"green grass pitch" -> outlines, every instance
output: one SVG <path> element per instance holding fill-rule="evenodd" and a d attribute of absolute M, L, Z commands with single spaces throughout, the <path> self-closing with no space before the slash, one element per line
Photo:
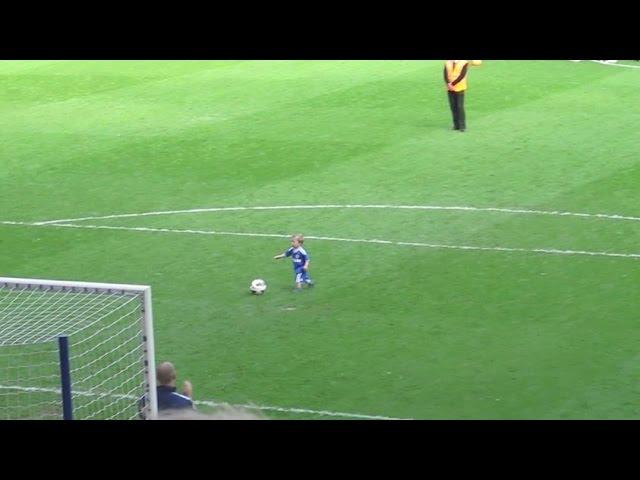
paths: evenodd
<path fill-rule="evenodd" d="M 79 61 L 0 61 L 0 274 L 4 276 L 147 284 L 153 287 L 157 359 L 174 361 L 181 377 L 192 380 L 195 399 L 399 418 L 436 419 L 627 419 L 640 417 L 640 330 L 638 326 L 640 270 L 640 220 L 611 218 L 615 215 L 640 217 L 640 169 L 638 131 L 640 120 L 640 70 L 582 61 L 487 61 L 470 71 L 466 103 L 468 132 L 452 132 L 440 61 Z M 17 225 L 6 223 L 218 207 L 293 206 L 299 205 L 473 206 L 481 210 L 338 208 L 216 211 L 73 221 L 77 226 L 125 227 L 120 229 Z M 285 235 L 298 232 L 323 239 L 307 239 L 315 288 L 294 294 L 291 262 L 271 260 L 289 245 Z M 605 214 L 609 217 L 542 214 L 488 210 L 493 208 Z M 340 418 L 294 411 L 264 411 L 271 418 Z M 248 285 L 253 278 L 264 278 L 270 288 L 261 298 L 249 294 Z M 549 250 L 618 253 L 622 256 L 553 253 Z"/>

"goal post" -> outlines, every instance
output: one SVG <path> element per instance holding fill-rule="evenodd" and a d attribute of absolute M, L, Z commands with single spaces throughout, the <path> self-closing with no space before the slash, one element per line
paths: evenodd
<path fill-rule="evenodd" d="M 0 419 L 116 419 L 157 418 L 154 340 L 151 290 L 150 286 L 10 278 L 0 277 Z"/>

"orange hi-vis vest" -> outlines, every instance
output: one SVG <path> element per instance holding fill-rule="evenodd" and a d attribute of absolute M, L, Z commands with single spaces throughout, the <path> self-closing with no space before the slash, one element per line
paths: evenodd
<path fill-rule="evenodd" d="M 461 60 L 456 62 L 449 60 L 451 61 L 446 61 L 445 66 L 447 74 L 448 82 L 450 83 L 457 79 L 465 66 L 470 62 L 467 60 Z M 467 89 L 467 74 L 453 87 L 453 92 L 459 92 L 463 91 Z"/>

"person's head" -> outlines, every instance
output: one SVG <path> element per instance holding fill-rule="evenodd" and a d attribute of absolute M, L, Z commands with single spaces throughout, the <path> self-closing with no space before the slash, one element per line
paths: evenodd
<path fill-rule="evenodd" d="M 302 234 L 294 234 L 291 239 L 291 243 L 292 247 L 297 248 L 303 244 L 304 242 L 304 238 Z"/>
<path fill-rule="evenodd" d="M 156 370 L 157 382 L 158 386 L 166 386 L 175 387 L 176 383 L 176 372 L 175 368 L 172 363 L 168 362 L 164 362 L 157 366 Z"/>

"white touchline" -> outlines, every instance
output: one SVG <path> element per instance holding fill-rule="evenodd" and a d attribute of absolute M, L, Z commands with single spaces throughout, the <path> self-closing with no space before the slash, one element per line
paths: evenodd
<path fill-rule="evenodd" d="M 89 220 L 100 220 L 122 218 L 168 215 L 234 211 L 254 211 L 312 209 L 383 209 L 416 210 L 449 211 L 480 212 L 492 212 L 518 214 L 547 215 L 554 216 L 569 216 L 617 220 L 640 221 L 640 217 L 619 215 L 618 214 L 584 213 L 516 208 L 488 207 L 458 206 L 419 205 L 402 205 L 356 204 L 330 205 L 296 205 L 274 206 L 246 206 L 201 208 L 180 210 L 162 211 L 156 211 L 137 213 L 116 214 L 100 216 L 93 216 L 32 222 L 37 225 L 77 222 Z"/>
<path fill-rule="evenodd" d="M 518 252 L 552 254 L 597 256 L 608 257 L 616 257 L 640 259 L 640 254 L 632 253 L 602 252 L 575 250 L 547 249 L 543 248 L 531 249 L 499 246 L 489 247 L 462 245 L 435 244 L 415 242 L 407 242 L 372 239 L 359 239 L 319 236 L 305 235 L 305 239 L 328 241 L 379 244 L 420 247 L 438 249 L 447 249 L 481 251 Z M 55 223 L 51 224 L 14 222 L 0 222 L 0 224 L 17 225 L 36 227 L 115 230 L 160 233 L 171 233 L 205 235 L 215 235 L 282 238 L 290 238 L 289 234 L 212 231 L 206 230 L 178 229 L 97 225 Z"/>
<path fill-rule="evenodd" d="M 355 413 L 340 412 L 290 407 L 283 407 L 247 404 L 230 404 L 226 402 L 220 402 L 204 400 L 194 400 L 194 404 L 215 407 L 222 407 L 227 406 L 264 411 L 275 411 L 285 413 L 297 413 L 348 418 L 380 420 L 413 420 L 409 418 L 398 418 L 376 415 L 370 415 Z M 93 397 L 105 397 L 130 400 L 137 400 L 137 397 L 130 395 L 77 391 L 73 391 L 74 396 Z M 60 389 L 35 387 L 26 387 L 6 385 L 0 385 L 0 390 L 13 390 L 29 392 L 55 393 L 60 394 Z"/>

